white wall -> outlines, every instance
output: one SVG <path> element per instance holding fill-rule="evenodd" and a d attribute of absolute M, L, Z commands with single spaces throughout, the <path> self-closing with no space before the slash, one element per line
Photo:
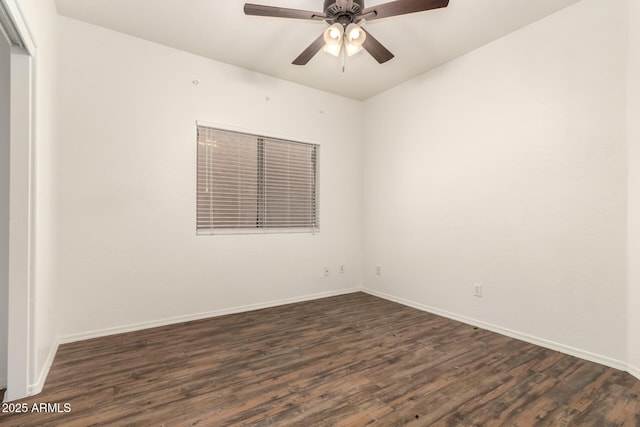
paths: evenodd
<path fill-rule="evenodd" d="M 463 319 L 472 319 L 492 328 L 622 368 L 626 359 L 626 192 L 625 119 L 626 35 L 624 2 L 583 1 L 365 102 L 364 211 L 364 285 L 372 290 Z M 472 283 L 483 284 L 483 298 L 472 296 Z M 381 276 L 375 275 L 375 266 L 381 266 Z"/>
<path fill-rule="evenodd" d="M 30 368 L 29 379 L 31 392 L 38 392 L 42 386 L 56 350 L 58 334 L 54 312 L 54 297 L 56 293 L 56 268 L 57 260 L 55 219 L 56 215 L 56 181 L 54 175 L 57 145 L 57 113 L 58 109 L 56 96 L 57 50 L 57 13 L 54 0 L 19 0 L 18 4 L 37 48 L 33 60 L 33 128 L 32 132 L 33 150 L 31 154 L 32 166 L 35 172 L 32 177 L 31 202 L 33 217 L 31 228 L 31 256 L 30 325 Z"/>
<path fill-rule="evenodd" d="M 635 0 L 628 0 L 629 32 L 628 104 L 628 156 L 629 178 L 628 198 L 629 208 L 628 212 L 629 240 L 628 273 L 629 292 L 628 296 L 629 326 L 628 334 L 630 371 L 640 378 L 640 76 L 640 3 Z"/>
<path fill-rule="evenodd" d="M 67 18 L 60 18 L 59 116 L 60 120 L 58 233 L 60 294 L 58 300 L 61 334 L 68 340 L 218 311 L 360 287 L 361 149 L 361 107 L 360 103 L 199 57 Z M 320 234 L 307 234 L 195 236 L 195 120 L 218 122 L 271 135 L 299 138 L 320 144 Z M 330 266 L 330 277 L 322 277 L 322 266 Z M 341 263 L 346 267 L 343 275 L 336 270 Z"/>
<path fill-rule="evenodd" d="M 5 388 L 7 383 L 8 321 L 8 272 L 9 250 L 9 146 L 10 74 L 10 47 L 0 28 L 0 389 Z"/>

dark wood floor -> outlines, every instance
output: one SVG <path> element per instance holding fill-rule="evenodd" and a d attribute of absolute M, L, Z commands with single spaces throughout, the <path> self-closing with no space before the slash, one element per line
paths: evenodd
<path fill-rule="evenodd" d="M 35 403 L 69 403 L 70 413 L 0 414 L 0 426 L 42 425 L 215 426 L 338 426 L 640 426 L 640 382 L 629 374 L 360 293 L 347 295 L 79 342 L 60 347 L 42 394 L 21 402 Z"/>

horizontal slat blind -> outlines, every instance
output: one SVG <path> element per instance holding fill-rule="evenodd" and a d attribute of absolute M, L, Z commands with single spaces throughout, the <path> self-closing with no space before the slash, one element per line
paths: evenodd
<path fill-rule="evenodd" d="M 219 228 L 224 229 L 229 228 L 240 229 L 255 228 L 257 221 L 257 196 L 258 192 L 257 149 L 255 138 L 247 135 L 203 127 L 198 127 L 197 203 L 197 230 L 203 230 Z"/>
<path fill-rule="evenodd" d="M 273 139 L 264 139 L 264 185 L 265 201 L 264 226 L 271 228 L 294 228 L 301 227 L 316 228 L 316 214 L 317 210 L 316 201 L 316 174 L 315 167 L 316 147 L 311 144 L 305 144 Z"/>
<path fill-rule="evenodd" d="M 318 230 L 318 190 L 317 175 L 318 145 L 262 137 L 207 127 L 198 125 L 197 142 L 197 232 L 204 234 L 219 232 L 248 232 L 309 231 L 314 232 Z"/>

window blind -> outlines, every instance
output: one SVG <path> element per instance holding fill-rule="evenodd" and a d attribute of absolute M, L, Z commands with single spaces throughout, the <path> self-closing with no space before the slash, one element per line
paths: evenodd
<path fill-rule="evenodd" d="M 218 232 L 255 232 L 318 231 L 318 145 L 258 136 L 197 125 L 197 234 L 210 234 Z"/>

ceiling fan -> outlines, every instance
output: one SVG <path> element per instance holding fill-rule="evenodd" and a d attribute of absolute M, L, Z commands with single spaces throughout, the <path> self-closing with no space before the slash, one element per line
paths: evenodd
<path fill-rule="evenodd" d="M 363 48 L 381 64 L 393 58 L 393 54 L 387 49 L 367 31 L 358 24 L 364 20 L 368 21 L 400 15 L 447 7 L 450 0 L 397 0 L 366 8 L 364 6 L 364 0 L 324 0 L 324 12 L 318 12 L 246 3 L 244 9 L 245 15 L 250 15 L 308 20 L 322 20 L 329 24 L 329 28 L 307 47 L 292 63 L 296 65 L 306 65 L 321 48 L 337 57 L 344 45 L 344 51 L 350 56 Z"/>

